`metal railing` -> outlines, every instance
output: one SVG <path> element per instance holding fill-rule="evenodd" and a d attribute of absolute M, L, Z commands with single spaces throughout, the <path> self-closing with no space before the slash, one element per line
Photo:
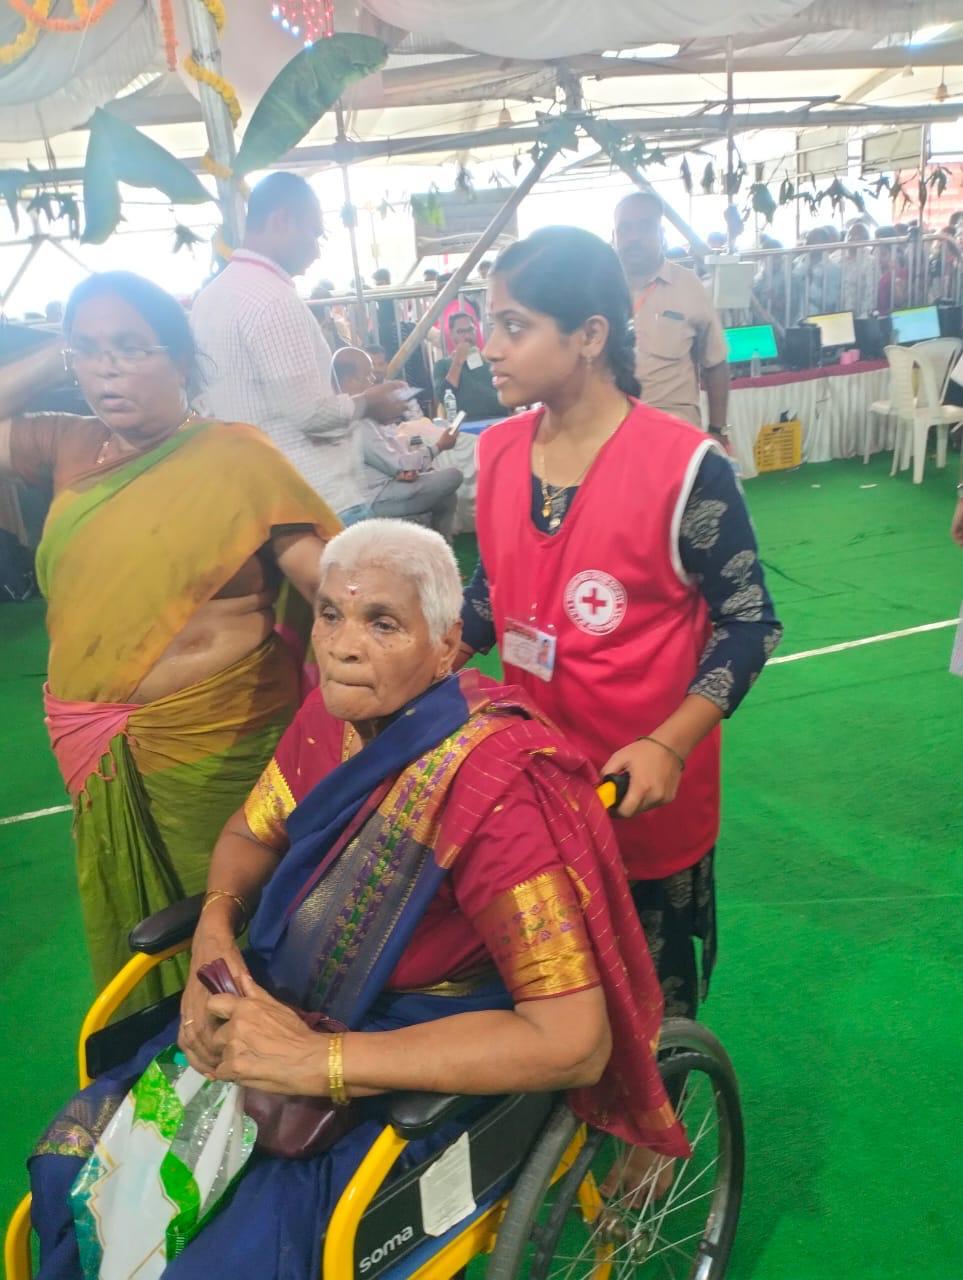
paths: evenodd
<path fill-rule="evenodd" d="M 963 252 L 956 240 L 941 233 L 868 240 L 739 252 L 738 261 L 756 264 L 752 307 L 722 311 L 724 325 L 772 322 L 779 333 L 810 316 L 852 311 L 857 318 L 940 302 L 963 305 Z M 392 354 L 426 311 L 437 291 L 430 283 L 366 290 L 362 306 L 353 293 L 313 300 L 309 303 L 334 345 L 376 343 Z M 469 283 L 458 296 L 470 302 L 483 321 L 485 284 L 480 280 Z M 440 344 L 424 344 L 429 367 L 443 351 Z M 712 262 L 701 268 L 692 258 L 678 260 L 705 275 L 713 270 Z"/>
<path fill-rule="evenodd" d="M 359 303 L 356 294 L 342 294 L 310 299 L 308 304 L 315 315 L 332 349 L 345 344 L 360 346 L 377 345 L 382 347 L 389 358 L 398 350 L 437 296 L 437 288 L 429 282 L 409 285 L 381 287 L 363 292 L 363 303 Z M 405 367 L 405 375 L 413 385 L 431 387 L 434 363 L 448 352 L 442 334 L 437 333 L 437 338 L 432 337 L 409 359 Z M 470 303 L 481 322 L 485 319 L 485 283 L 478 280 L 468 282 L 458 295 L 459 301 Z"/>
<path fill-rule="evenodd" d="M 738 254 L 738 260 L 757 264 L 752 308 L 722 312 L 724 323 L 731 325 L 771 320 L 780 332 L 812 315 L 852 311 L 857 318 L 941 302 L 959 305 L 963 300 L 963 254 L 956 240 L 942 234 L 910 235 L 879 240 L 839 242 L 786 249 L 754 250 Z"/>

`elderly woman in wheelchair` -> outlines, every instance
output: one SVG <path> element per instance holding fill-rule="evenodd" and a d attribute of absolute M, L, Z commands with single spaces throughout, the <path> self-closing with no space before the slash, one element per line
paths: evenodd
<path fill-rule="evenodd" d="M 193 940 L 190 976 L 176 1021 L 83 1091 L 51 1125 L 32 1156 L 33 1224 L 40 1237 L 42 1277 L 82 1276 L 69 1199 L 70 1187 L 119 1103 L 154 1055 L 175 1039 L 191 1065 L 208 1077 L 280 1097 L 319 1098 L 346 1105 L 351 1117 L 327 1151 L 300 1159 L 256 1153 L 226 1204 L 167 1267 L 165 1277 L 317 1277 L 323 1233 L 339 1195 L 382 1129 L 391 1094 L 401 1090 L 464 1095 L 542 1094 L 565 1090 L 573 1113 L 595 1128 L 672 1157 L 689 1150 L 659 1076 L 654 1053 L 661 1017 L 661 998 L 590 768 L 518 692 L 470 672 L 451 674 L 460 634 L 461 585 L 452 553 L 437 533 L 399 522 L 369 521 L 340 533 L 325 549 L 313 636 L 321 687 L 309 696 L 244 807 L 229 821 L 217 843 Z M 225 961 L 239 994 L 212 994 L 204 983 L 213 961 Z M 303 1011 L 325 1014 L 346 1029 L 304 1020 Z M 247 926 L 245 951 L 234 940 Z"/>

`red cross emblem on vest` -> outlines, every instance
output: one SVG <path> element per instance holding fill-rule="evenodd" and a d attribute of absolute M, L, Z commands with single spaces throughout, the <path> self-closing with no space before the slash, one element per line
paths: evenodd
<path fill-rule="evenodd" d="M 612 575 L 602 570 L 585 570 L 571 578 L 565 589 L 563 603 L 567 615 L 575 626 L 589 634 L 608 634 L 616 629 L 625 615 L 627 598 L 623 585 Z"/>

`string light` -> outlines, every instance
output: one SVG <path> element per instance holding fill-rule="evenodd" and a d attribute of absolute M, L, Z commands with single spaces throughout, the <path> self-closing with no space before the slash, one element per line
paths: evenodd
<path fill-rule="evenodd" d="M 311 47 L 317 40 L 331 37 L 334 33 L 334 0 L 273 0 L 271 12 L 274 19 L 293 37 L 301 41 L 305 47 Z"/>

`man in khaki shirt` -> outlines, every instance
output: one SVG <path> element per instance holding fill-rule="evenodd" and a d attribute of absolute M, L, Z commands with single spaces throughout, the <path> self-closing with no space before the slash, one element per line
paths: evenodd
<path fill-rule="evenodd" d="M 699 379 L 700 369 L 708 400 L 708 432 L 724 438 L 726 428 L 729 382 L 726 342 L 720 320 L 705 290 L 695 273 L 665 259 L 662 229 L 662 202 L 655 193 L 633 192 L 618 204 L 615 215 L 615 245 L 633 293 L 636 340 L 636 371 L 642 385 L 642 401 L 699 426 L 703 426 L 700 408 Z"/>

